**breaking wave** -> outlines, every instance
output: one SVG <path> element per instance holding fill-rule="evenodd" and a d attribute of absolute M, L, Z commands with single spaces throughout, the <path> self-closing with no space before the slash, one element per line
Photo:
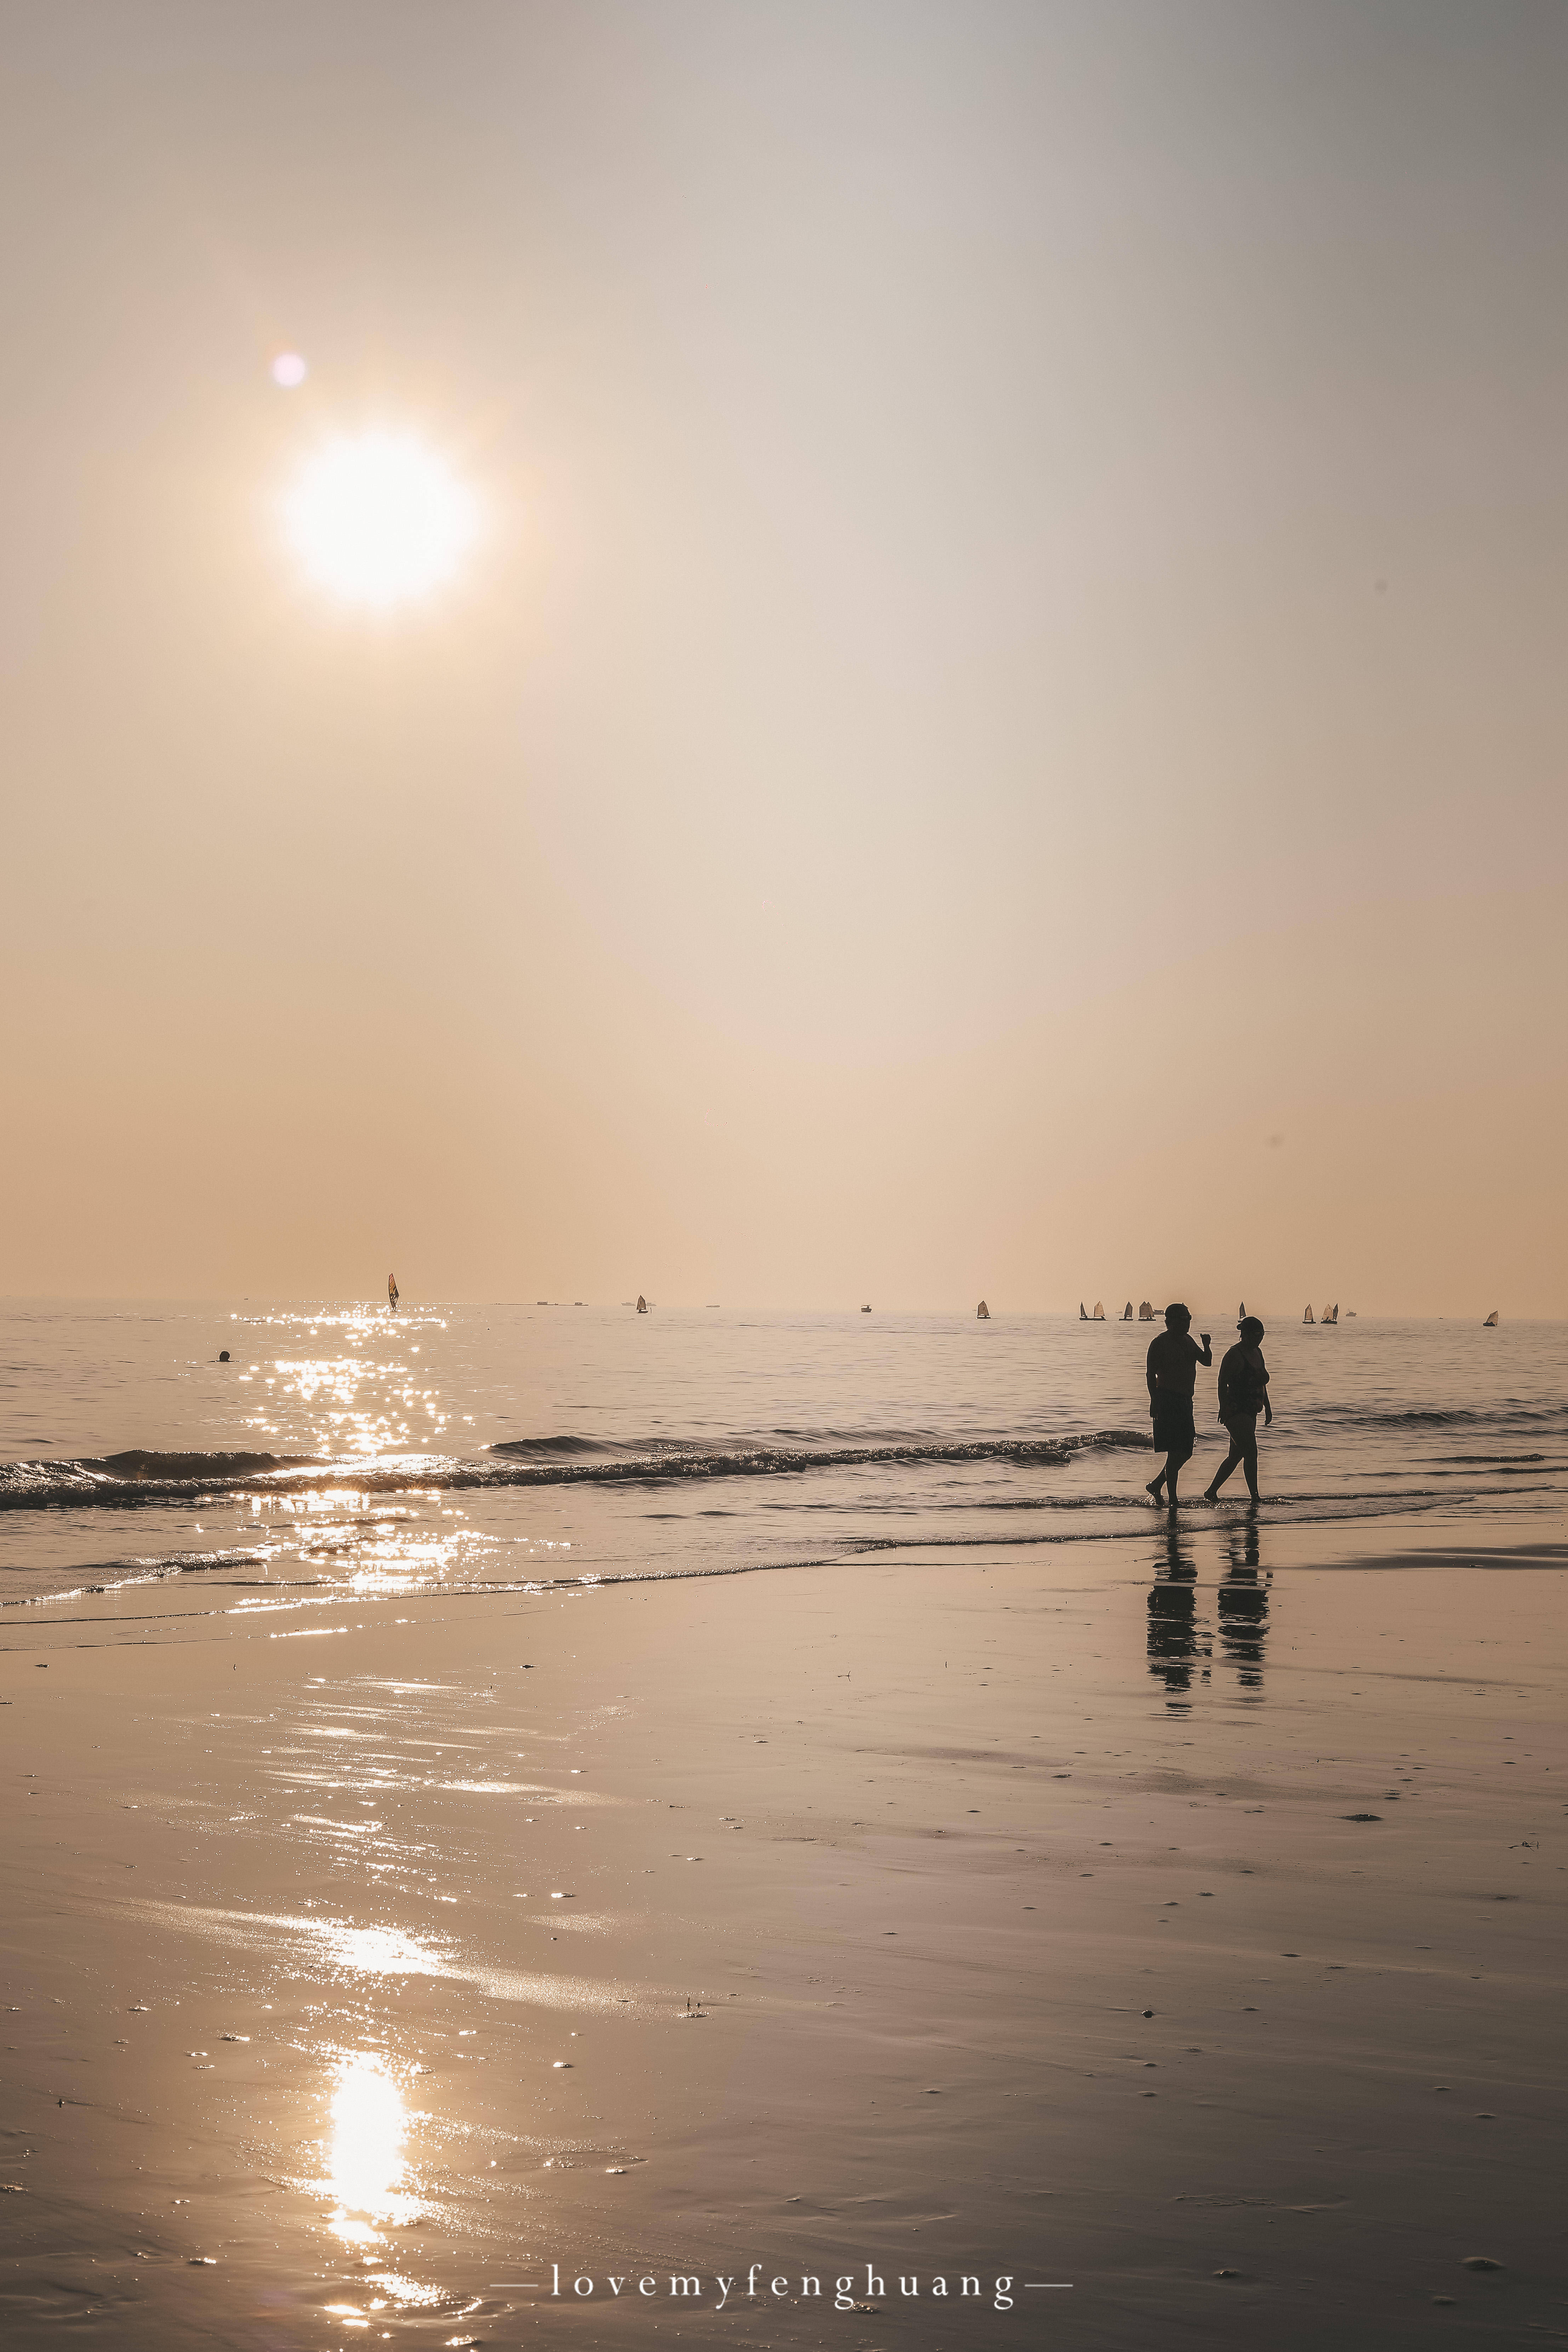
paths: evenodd
<path fill-rule="evenodd" d="M 1151 1438 L 1142 1431 L 1112 1429 L 1056 1439 L 894 1440 L 873 1444 L 804 1446 L 767 1444 L 709 1450 L 662 1439 L 633 1447 L 578 1438 L 504 1441 L 479 1460 L 410 1455 L 363 1460 L 262 1454 L 171 1454 L 140 1451 L 48 1463 L 31 1460 L 0 1466 L 0 1509 L 132 1507 L 183 1503 L 215 1495 L 331 1490 L 360 1495 L 784 1475 L 883 1465 L 923 1465 L 993 1462 L 1058 1466 L 1091 1452 L 1149 1448 Z"/>
<path fill-rule="evenodd" d="M 1516 1430 L 1568 1431 L 1568 1405 L 1532 1405 L 1511 1402 L 1494 1407 L 1423 1407 L 1370 1411 L 1356 1405 L 1318 1405 L 1307 1417 L 1312 1425 L 1334 1429 L 1398 1430 L 1487 1428 Z"/>

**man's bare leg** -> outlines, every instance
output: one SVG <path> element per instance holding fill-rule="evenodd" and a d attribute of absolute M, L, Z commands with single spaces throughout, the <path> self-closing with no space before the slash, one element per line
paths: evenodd
<path fill-rule="evenodd" d="M 1164 1467 L 1145 1488 L 1157 1505 L 1163 1499 L 1162 1490 L 1169 1486 L 1171 1504 L 1174 1505 L 1176 1499 L 1175 1484 L 1181 1466 L 1189 1456 L 1168 1454 Z"/>

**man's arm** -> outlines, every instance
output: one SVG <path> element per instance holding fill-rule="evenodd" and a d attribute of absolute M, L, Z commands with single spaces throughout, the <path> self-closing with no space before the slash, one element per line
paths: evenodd
<path fill-rule="evenodd" d="M 1155 1357 L 1159 1342 L 1158 1338 L 1150 1344 L 1146 1356 L 1146 1380 L 1152 1407 L 1156 1401 L 1157 1382 Z"/>
<path fill-rule="evenodd" d="M 1211 1335 L 1205 1332 L 1199 1335 L 1202 1343 L 1201 1348 L 1194 1349 L 1196 1360 L 1206 1367 L 1212 1364 Z"/>

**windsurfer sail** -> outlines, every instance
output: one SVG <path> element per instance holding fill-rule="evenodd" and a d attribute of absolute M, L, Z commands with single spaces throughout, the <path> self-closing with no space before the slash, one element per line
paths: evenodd
<path fill-rule="evenodd" d="M 388 1283 L 388 1301 L 389 1312 L 395 1312 L 398 1305 L 399 1294 L 395 1274 L 389 1273 Z"/>

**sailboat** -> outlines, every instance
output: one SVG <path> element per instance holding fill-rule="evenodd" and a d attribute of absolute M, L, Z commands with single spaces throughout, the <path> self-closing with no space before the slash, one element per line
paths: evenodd
<path fill-rule="evenodd" d="M 1314 1323 L 1314 1317 L 1310 1304 L 1305 1309 L 1303 1319 L 1304 1324 L 1310 1325 Z"/>
<path fill-rule="evenodd" d="M 1142 1322 L 1152 1322 L 1156 1318 L 1151 1302 L 1146 1299 L 1139 1304 L 1138 1319 Z"/>
<path fill-rule="evenodd" d="M 1096 1306 L 1089 1319 L 1094 1320 L 1102 1320 L 1106 1319 L 1102 1302 L 1097 1301 Z"/>
<path fill-rule="evenodd" d="M 1337 1325 L 1339 1315 L 1339 1309 L 1337 1303 L 1331 1307 L 1325 1307 L 1320 1321 L 1324 1325 Z"/>
<path fill-rule="evenodd" d="M 859 1311 L 865 1314 L 868 1314 L 872 1312 L 872 1306 L 868 1303 L 865 1303 L 861 1307 Z"/>
<path fill-rule="evenodd" d="M 388 1305 L 390 1313 L 395 1313 L 399 1299 L 399 1293 L 395 1274 L 389 1273 L 388 1283 Z"/>
<path fill-rule="evenodd" d="M 1079 1312 L 1080 1321 L 1086 1321 L 1090 1319 L 1081 1300 Z"/>
<path fill-rule="evenodd" d="M 1238 1309 L 1238 1320 L 1246 1318 L 1247 1312 L 1244 1300 L 1239 1303 Z"/>
<path fill-rule="evenodd" d="M 1482 1328 L 1496 1328 L 1499 1324 L 1499 1311 L 1494 1308 L 1484 1320 Z"/>
<path fill-rule="evenodd" d="M 978 1305 L 976 1312 L 976 1319 L 991 1319 L 990 1313 L 986 1301 L 983 1298 Z"/>
<path fill-rule="evenodd" d="M 646 1297 L 638 1294 L 636 1304 L 636 1311 L 640 1315 L 646 1315 L 649 1311 Z"/>
<path fill-rule="evenodd" d="M 1121 1319 L 1126 1320 L 1133 1319 L 1134 1309 L 1130 1299 L 1126 1304 Z"/>

